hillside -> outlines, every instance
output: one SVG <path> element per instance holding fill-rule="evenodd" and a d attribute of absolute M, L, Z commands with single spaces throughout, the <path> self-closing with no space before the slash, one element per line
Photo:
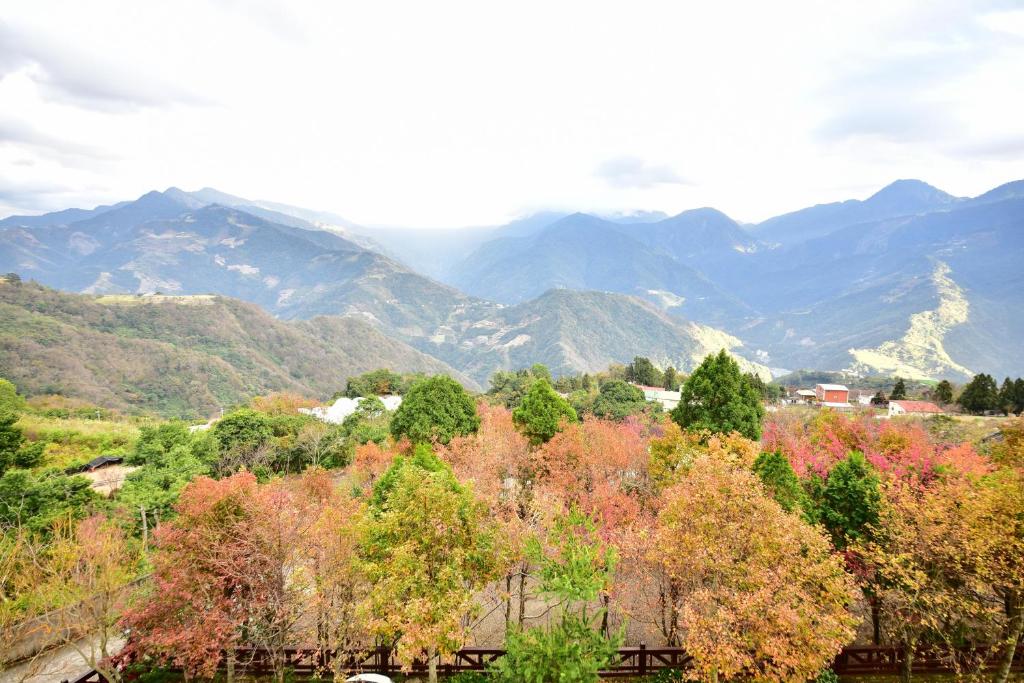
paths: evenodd
<path fill-rule="evenodd" d="M 744 351 L 741 341 L 719 330 L 669 316 L 653 305 L 635 297 L 613 293 L 559 289 L 549 291 L 536 299 L 515 306 L 494 308 L 488 317 L 471 322 L 436 345 L 432 353 L 461 369 L 482 384 L 497 369 L 522 368 L 538 362 L 547 365 L 555 375 L 602 370 L 612 363 L 626 363 L 637 355 L 646 356 L 662 367 L 670 365 L 685 371 L 691 370 L 707 355 L 725 348 L 733 352 L 745 368 L 767 375 L 767 369 L 741 357 Z"/>
<path fill-rule="evenodd" d="M 16 217 L 6 220 L 0 230 L 0 272 L 14 272 L 64 290 L 92 293 L 112 293 L 219 294 L 251 301 L 284 318 L 307 318 L 328 314 L 361 315 L 388 330 L 401 330 L 406 336 L 427 335 L 456 312 L 476 303 L 452 288 L 415 273 L 390 258 L 299 219 L 282 218 L 288 225 L 219 204 L 202 205 L 203 200 L 174 188 L 165 192 L 151 192 L 138 199 L 69 223 L 57 213 L 27 221 Z M 259 210 L 265 216 L 275 217 L 271 211 Z"/>
<path fill-rule="evenodd" d="M 384 366 L 398 371 L 453 374 L 471 386 L 475 385 L 445 364 L 384 335 L 368 323 L 355 318 L 320 318 L 294 323 L 278 321 L 254 305 L 219 296 L 175 296 L 141 297 L 120 295 L 92 296 L 61 293 L 30 282 L 16 284 L 0 279 L 0 374 L 16 383 L 27 394 L 57 393 L 128 411 L 150 411 L 169 416 L 203 417 L 255 395 L 284 389 L 324 399 L 343 387 L 348 376 Z"/>

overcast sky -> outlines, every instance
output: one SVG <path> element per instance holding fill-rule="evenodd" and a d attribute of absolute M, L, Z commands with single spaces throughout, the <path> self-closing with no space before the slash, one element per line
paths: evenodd
<path fill-rule="evenodd" d="M 488 224 L 540 208 L 604 211 L 643 209 L 670 212 L 712 205 L 742 221 L 754 221 L 815 203 L 865 196 L 895 178 L 918 177 L 957 195 L 972 195 L 1024 175 L 1024 3 L 951 0 L 856 2 L 530 2 L 453 2 L 186 0 L 162 2 L 6 2 L 0 12 L 0 216 L 135 198 L 150 189 L 215 187 L 230 193 L 334 211 L 362 224 L 449 226 Z"/>

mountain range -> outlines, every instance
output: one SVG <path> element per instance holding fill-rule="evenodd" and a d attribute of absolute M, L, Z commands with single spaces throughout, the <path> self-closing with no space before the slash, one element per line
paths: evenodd
<path fill-rule="evenodd" d="M 594 370 L 641 355 L 688 370 L 705 353 L 725 347 L 762 374 L 800 368 L 902 374 L 909 377 L 962 379 L 972 373 L 1019 374 L 1024 361 L 1024 321 L 1018 300 L 1024 279 L 1024 181 L 1012 182 L 974 198 L 957 198 L 918 180 L 898 180 L 868 198 L 811 207 L 745 226 L 712 208 L 701 208 L 669 217 L 654 212 L 612 217 L 550 212 L 524 217 L 507 225 L 457 230 L 378 229 L 358 226 L 336 215 L 273 202 L 248 200 L 208 188 L 191 193 L 174 188 L 111 205 L 0 219 L 0 269 L 57 289 L 97 296 L 159 292 L 176 296 L 211 294 L 253 302 L 280 320 L 309 320 L 319 317 L 359 318 L 391 339 L 443 362 L 479 385 L 495 370 L 543 361 L 557 373 Z"/>

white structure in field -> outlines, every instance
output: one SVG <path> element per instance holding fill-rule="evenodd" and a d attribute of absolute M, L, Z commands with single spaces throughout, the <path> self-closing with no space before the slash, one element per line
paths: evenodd
<path fill-rule="evenodd" d="M 341 424 L 345 418 L 354 413 L 363 399 L 362 397 L 356 398 L 340 397 L 331 405 L 326 407 L 300 408 L 299 412 L 310 415 L 330 424 Z M 402 397 L 398 395 L 386 395 L 379 397 L 386 410 L 390 412 L 396 411 L 402 401 Z"/>
<path fill-rule="evenodd" d="M 908 415 L 917 416 L 928 416 L 942 414 L 944 411 L 938 406 L 933 403 L 925 401 L 891 400 L 888 406 L 888 417 Z"/>

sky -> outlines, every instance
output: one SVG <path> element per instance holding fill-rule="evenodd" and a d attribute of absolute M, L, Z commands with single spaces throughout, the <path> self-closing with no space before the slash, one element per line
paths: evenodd
<path fill-rule="evenodd" d="M 866 196 L 896 178 L 920 178 L 956 195 L 971 196 L 1024 175 L 1024 3 L 955 0 L 830 2 L 543 1 L 315 2 L 303 0 L 178 0 L 172 3 L 31 0 L 0 8 L 0 216 L 131 199 L 153 189 L 214 187 L 229 193 L 334 212 L 362 225 L 449 227 L 494 224 L 541 209 L 611 212 L 715 207 L 750 223 L 811 204 Z"/>

